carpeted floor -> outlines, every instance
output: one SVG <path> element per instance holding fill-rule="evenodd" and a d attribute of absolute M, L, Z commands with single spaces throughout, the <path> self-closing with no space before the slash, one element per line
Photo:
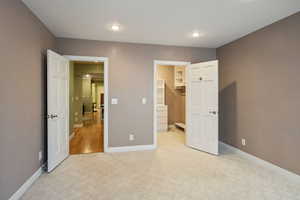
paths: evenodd
<path fill-rule="evenodd" d="M 183 133 L 177 132 L 159 133 L 159 148 L 155 151 L 130 152 L 126 153 L 114 153 L 108 154 L 100 153 L 80 155 L 72 155 L 59 166 L 55 171 L 50 174 L 44 173 L 25 194 L 22 199 L 25 200 L 88 200 L 95 200 L 99 199 L 108 200 L 162 200 L 166 199 L 183 200 L 183 199 L 210 200 L 300 200 L 300 181 L 275 173 L 270 169 L 243 158 L 239 155 L 228 150 L 222 149 L 220 156 L 215 156 L 188 148 L 184 146 L 184 137 Z"/>

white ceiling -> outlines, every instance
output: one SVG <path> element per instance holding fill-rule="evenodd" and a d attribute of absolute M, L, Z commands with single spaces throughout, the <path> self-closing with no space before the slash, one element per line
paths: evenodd
<path fill-rule="evenodd" d="M 55 36 L 60 37 L 112 41 L 171 45 L 205 47 L 218 47 L 290 15 L 300 11 L 300 0 L 23 0 L 26 5 L 33 11 L 50 30 Z M 115 23 L 119 23 L 121 26 L 121 32 L 113 32 L 108 29 Z M 205 35 L 199 38 L 192 38 L 191 33 L 196 30 Z"/>

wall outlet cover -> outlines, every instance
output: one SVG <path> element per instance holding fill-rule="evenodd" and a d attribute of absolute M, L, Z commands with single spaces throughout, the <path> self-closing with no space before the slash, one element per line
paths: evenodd
<path fill-rule="evenodd" d="M 246 139 L 242 139 L 242 145 L 245 146 L 246 146 Z"/>

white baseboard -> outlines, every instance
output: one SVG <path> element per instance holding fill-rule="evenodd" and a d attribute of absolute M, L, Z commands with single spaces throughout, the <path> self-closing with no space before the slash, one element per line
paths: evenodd
<path fill-rule="evenodd" d="M 153 145 L 137 145 L 135 146 L 130 146 L 114 147 L 108 147 L 107 151 L 108 153 L 115 152 L 123 152 L 136 151 L 153 150 L 155 149 L 155 146 Z"/>
<path fill-rule="evenodd" d="M 69 140 L 70 140 L 74 137 L 75 133 L 76 132 L 71 132 L 73 133 L 69 136 Z"/>
<path fill-rule="evenodd" d="M 286 177 L 300 182 L 300 176 L 294 173 L 282 168 L 267 161 L 261 159 L 255 156 L 245 152 L 241 150 L 230 145 L 226 144 L 222 142 L 219 142 L 222 147 L 230 151 L 238 154 L 244 158 L 252 161 L 256 163 L 261 166 L 268 168 L 278 174 L 280 174 Z"/>
<path fill-rule="evenodd" d="M 22 196 L 30 187 L 35 181 L 39 178 L 43 171 L 42 168 L 44 167 L 41 167 L 28 179 L 27 180 L 9 199 L 10 200 L 19 200 Z"/>
<path fill-rule="evenodd" d="M 79 124 L 74 124 L 73 127 L 75 128 L 79 128 L 83 127 L 83 123 Z"/>

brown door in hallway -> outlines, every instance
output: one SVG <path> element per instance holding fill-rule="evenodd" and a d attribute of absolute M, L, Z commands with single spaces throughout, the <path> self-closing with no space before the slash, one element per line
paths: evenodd
<path fill-rule="evenodd" d="M 100 100 L 100 104 L 104 104 L 104 93 L 101 93 Z"/>

